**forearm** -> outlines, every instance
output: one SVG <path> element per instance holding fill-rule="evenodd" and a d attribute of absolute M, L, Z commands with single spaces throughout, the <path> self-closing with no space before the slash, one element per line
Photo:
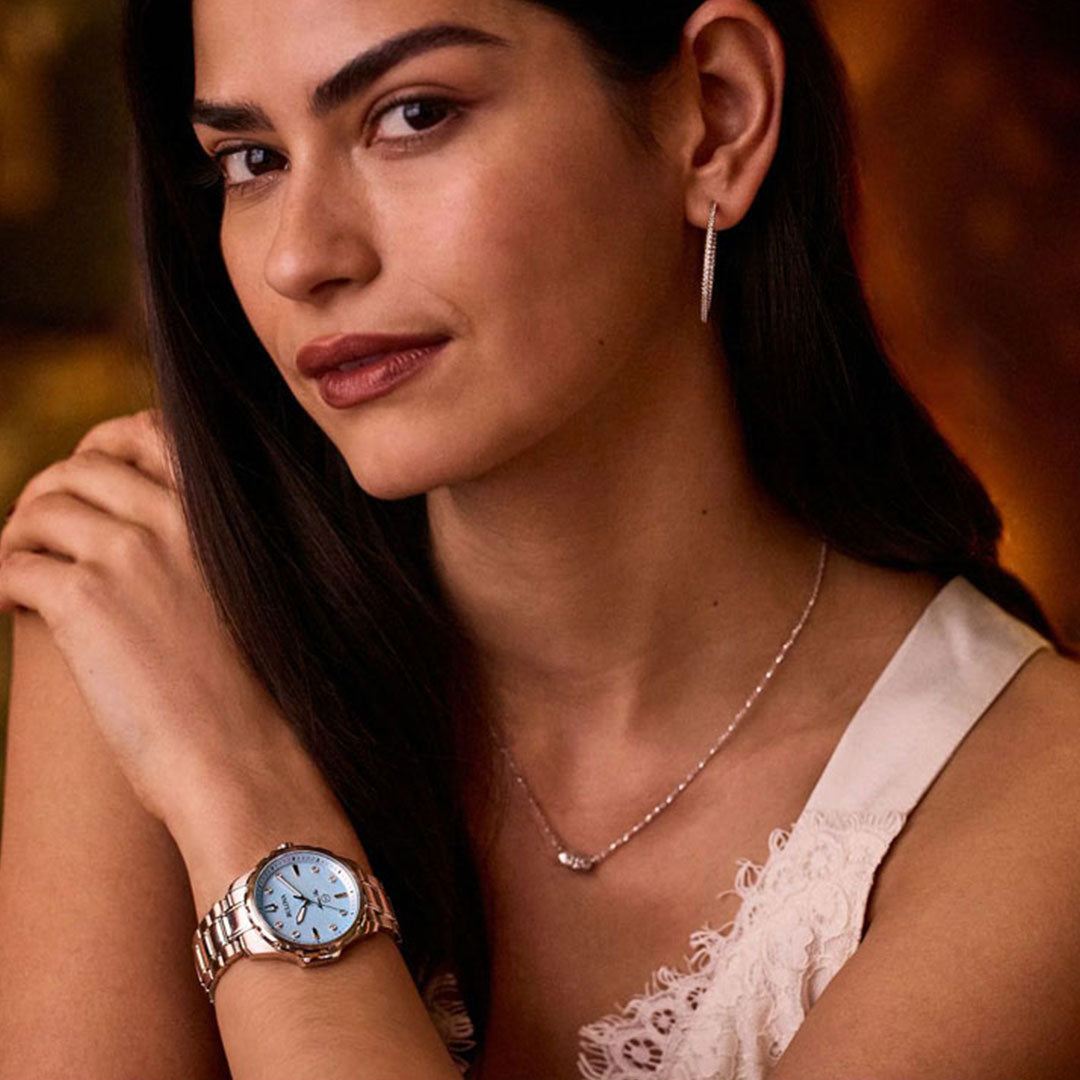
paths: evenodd
<path fill-rule="evenodd" d="M 338 962 L 305 970 L 288 963 L 242 959 L 225 971 L 215 995 L 218 1025 L 233 1080 L 325 1080 L 326 1076 L 365 1080 L 460 1080 L 460 1076 L 426 1012 L 393 940 L 381 933 L 346 950 Z"/>
<path fill-rule="evenodd" d="M 382 932 L 347 947 L 338 961 L 304 969 L 287 961 L 239 958 L 221 974 L 214 997 L 220 1034 L 234 1080 L 300 1080 L 330 1076 L 362 1080 L 460 1080 L 460 1075 L 430 1018 L 394 940 Z M 283 841 L 318 845 L 353 859 L 367 872 L 371 869 L 357 836 L 336 801 L 313 779 L 309 785 L 294 784 L 292 797 L 284 797 L 281 788 L 267 795 L 226 782 L 213 786 L 229 793 L 216 803 L 212 813 L 193 814 L 172 829 L 187 864 L 197 911 L 204 914 L 234 879 Z"/>

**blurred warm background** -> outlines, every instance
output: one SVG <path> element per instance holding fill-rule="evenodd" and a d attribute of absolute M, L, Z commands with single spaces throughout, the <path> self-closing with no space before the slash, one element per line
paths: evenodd
<path fill-rule="evenodd" d="M 1080 646 L 1080 331 L 1080 204 L 1073 194 L 1080 172 L 1080 4 L 1071 0 L 821 0 L 827 20 L 848 66 L 857 107 L 865 207 L 858 248 L 872 301 L 900 371 L 992 493 L 1006 521 L 1003 561 L 1029 584 L 1064 637 Z M 119 0 L 0 0 L 0 512 L 33 474 L 70 450 L 95 421 L 150 405 L 152 393 L 140 348 L 125 199 L 126 125 L 120 94 L 117 31 Z M 8 687 L 11 618 L 0 615 L 0 747 Z"/>

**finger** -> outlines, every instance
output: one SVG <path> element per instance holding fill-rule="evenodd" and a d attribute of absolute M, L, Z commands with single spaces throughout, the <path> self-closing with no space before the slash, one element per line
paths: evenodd
<path fill-rule="evenodd" d="M 104 565 L 127 565 L 152 534 L 138 523 L 120 520 L 66 492 L 52 491 L 35 498 L 13 517 L 0 536 L 0 558 L 6 559 L 16 552 L 44 552 L 89 564 Z"/>
<path fill-rule="evenodd" d="M 75 586 L 77 567 L 45 554 L 19 550 L 0 561 L 0 613 L 17 610 L 37 611 L 51 624 L 65 597 Z"/>
<path fill-rule="evenodd" d="M 85 434 L 75 448 L 76 452 L 86 449 L 97 449 L 132 464 L 167 488 L 176 489 L 178 474 L 159 409 L 147 409 L 133 414 L 111 418 L 97 424 Z"/>
<path fill-rule="evenodd" d="M 170 540 L 182 534 L 184 528 L 182 508 L 176 493 L 164 487 L 131 464 L 97 449 L 87 449 L 54 463 L 31 478 L 21 492 L 17 506 L 20 513 L 33 501 L 51 492 L 67 492 L 121 520 L 137 523 Z"/>

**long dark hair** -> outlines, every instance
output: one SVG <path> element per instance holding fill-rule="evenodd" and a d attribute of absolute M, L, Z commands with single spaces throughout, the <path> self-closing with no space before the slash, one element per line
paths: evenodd
<path fill-rule="evenodd" d="M 437 966 L 453 967 L 480 1037 L 488 1015 L 489 961 L 479 869 L 489 840 L 470 834 L 471 812 L 494 792 L 493 752 L 475 656 L 431 569 L 424 495 L 384 502 L 359 489 L 340 453 L 294 399 L 251 329 L 227 277 L 218 243 L 222 192 L 194 182 L 203 158 L 187 119 L 193 92 L 190 5 L 160 0 L 128 0 L 125 31 L 128 93 L 135 123 L 134 180 L 151 352 L 163 414 L 181 467 L 181 491 L 196 550 L 223 619 L 332 785 L 400 914 L 406 962 L 418 982 Z M 952 450 L 891 368 L 864 299 L 848 239 L 856 198 L 845 78 L 810 0 L 758 0 L 784 41 L 787 62 L 781 137 L 773 165 L 748 216 L 721 236 L 714 308 L 753 469 L 776 500 L 841 551 L 882 566 L 961 575 L 1069 654 L 1026 587 L 998 564 L 1001 518 L 976 477 Z M 681 32 L 699 0 L 645 2 L 580 0 L 539 4 L 575 27 L 631 128 L 649 142 L 644 108 L 648 89 L 678 54 Z"/>

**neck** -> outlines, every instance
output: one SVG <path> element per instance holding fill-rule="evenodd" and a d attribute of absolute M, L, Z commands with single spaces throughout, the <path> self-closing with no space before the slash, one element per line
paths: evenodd
<path fill-rule="evenodd" d="M 693 744 L 716 725 L 718 703 L 741 702 L 759 679 L 801 613 L 814 582 L 821 540 L 783 512 L 757 484 L 744 455 L 739 427 L 720 360 L 697 352 L 659 358 L 645 385 L 627 378 L 606 401 L 593 403 L 553 437 L 483 477 L 430 492 L 427 501 L 434 561 L 445 590 L 474 638 L 509 744 L 539 754 L 581 748 L 584 742 L 668 739 L 680 732 Z M 685 719 L 700 716 L 700 727 Z"/>

